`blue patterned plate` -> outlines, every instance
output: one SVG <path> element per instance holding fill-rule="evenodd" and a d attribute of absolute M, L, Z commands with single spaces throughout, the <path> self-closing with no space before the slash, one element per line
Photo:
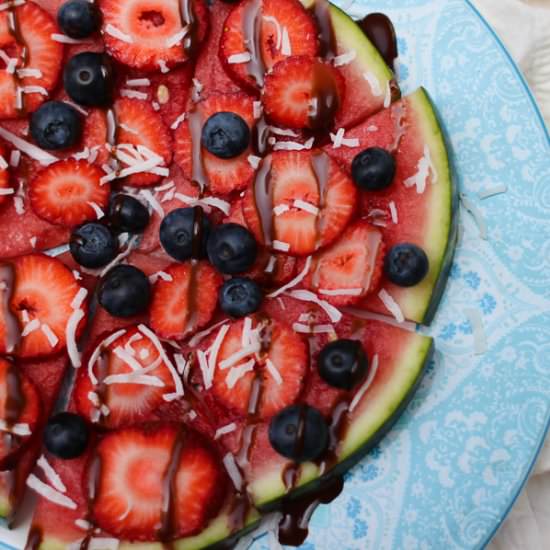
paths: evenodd
<path fill-rule="evenodd" d="M 550 140 L 534 101 L 519 72 L 495 34 L 466 0 L 340 0 L 339 4 L 357 18 L 371 11 L 384 11 L 394 20 L 399 40 L 398 76 L 405 94 L 424 84 L 435 100 L 454 148 L 456 175 L 461 189 L 487 224 L 487 240 L 480 239 L 480 230 L 464 207 L 461 212 L 462 235 L 445 298 L 430 333 L 436 338 L 437 355 L 412 403 L 385 441 L 348 475 L 343 494 L 332 505 L 320 507 L 311 520 L 310 536 L 301 550 L 460 549 L 482 548 L 490 540 L 520 491 L 544 439 L 549 420 L 550 398 Z M 489 351 L 476 356 L 483 342 L 476 342 L 471 316 L 482 320 Z M 506 184 L 508 192 L 482 201 L 478 193 Z M 254 550 L 269 548 L 265 537 L 254 544 Z"/>

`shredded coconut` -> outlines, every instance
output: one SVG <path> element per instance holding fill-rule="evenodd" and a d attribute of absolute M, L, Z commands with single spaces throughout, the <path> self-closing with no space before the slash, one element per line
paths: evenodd
<path fill-rule="evenodd" d="M 295 332 L 300 333 L 311 334 L 334 333 L 334 327 L 329 324 L 307 325 L 300 323 L 293 323 L 292 327 Z"/>
<path fill-rule="evenodd" d="M 220 438 L 222 436 L 232 432 L 236 430 L 237 426 L 234 422 L 223 426 L 216 430 L 214 438 L 216 440 Z"/>
<path fill-rule="evenodd" d="M 392 97 L 391 93 L 391 89 L 390 82 L 389 79 L 386 83 L 386 90 L 384 100 L 384 105 L 383 103 L 384 108 L 388 108 L 391 104 Z"/>
<path fill-rule="evenodd" d="M 105 28 L 105 32 L 118 39 L 125 42 L 130 43 L 134 42 L 132 36 L 126 34 L 116 27 L 111 24 L 107 24 Z"/>
<path fill-rule="evenodd" d="M 281 50 L 282 40 L 282 29 L 280 24 L 276 17 L 269 15 L 265 16 L 264 14 L 263 19 L 264 20 L 270 22 L 274 24 L 276 28 L 277 36 L 275 47 L 277 50 Z"/>
<path fill-rule="evenodd" d="M 128 243 L 127 248 L 116 256 L 100 273 L 100 277 L 102 277 L 116 265 L 117 265 L 128 256 L 129 256 L 131 252 L 137 243 L 139 238 L 139 235 L 134 235 Z"/>
<path fill-rule="evenodd" d="M 244 347 L 227 358 L 219 363 L 220 370 L 224 370 L 231 367 L 247 357 L 252 354 L 259 352 L 261 348 L 259 342 L 256 342 Z"/>
<path fill-rule="evenodd" d="M 389 206 L 392 221 L 394 224 L 398 224 L 398 214 L 396 205 L 394 201 L 390 201 Z"/>
<path fill-rule="evenodd" d="M 304 211 L 312 214 L 316 216 L 319 214 L 319 208 L 312 204 L 307 202 L 300 199 L 296 199 L 293 203 L 293 207 Z"/>
<path fill-rule="evenodd" d="M 159 377 L 151 375 L 136 373 L 138 372 L 128 372 L 130 373 L 115 374 L 107 376 L 104 381 L 105 385 L 120 384 L 133 384 L 157 387 L 164 387 L 165 383 Z"/>
<path fill-rule="evenodd" d="M 232 453 L 227 453 L 223 458 L 223 463 L 233 484 L 237 491 L 241 491 L 243 484 L 243 479 L 240 471 L 236 463 L 235 458 Z"/>
<path fill-rule="evenodd" d="M 273 134 L 288 137 L 299 137 L 299 134 L 294 131 L 290 129 L 285 129 L 273 126 L 269 126 L 269 132 Z"/>
<path fill-rule="evenodd" d="M 144 92 L 141 92 L 137 90 L 129 89 L 121 89 L 120 92 L 121 97 L 126 97 L 126 98 L 142 100 L 147 100 L 148 98 L 148 94 Z"/>
<path fill-rule="evenodd" d="M 460 198 L 463 206 L 470 214 L 474 220 L 478 228 L 480 236 L 483 240 L 488 240 L 488 229 L 487 224 L 481 212 L 474 202 L 465 195 L 461 193 Z"/>
<path fill-rule="evenodd" d="M 259 166 L 261 162 L 262 158 L 254 155 L 249 155 L 247 158 L 247 159 L 249 163 L 252 167 L 253 169 L 257 169 Z"/>
<path fill-rule="evenodd" d="M 277 251 L 288 252 L 290 249 L 290 244 L 288 243 L 277 240 L 272 241 L 272 248 Z"/>
<path fill-rule="evenodd" d="M 368 83 L 370 87 L 372 94 L 377 97 L 382 96 L 383 92 L 381 87 L 380 82 L 376 76 L 371 72 L 363 73 L 363 77 Z"/>
<path fill-rule="evenodd" d="M 54 348 L 57 344 L 59 341 L 58 337 L 56 335 L 48 324 L 43 323 L 42 325 L 41 323 L 41 329 L 44 334 L 46 337 L 51 347 Z"/>
<path fill-rule="evenodd" d="M 394 299 L 385 289 L 381 289 L 378 294 L 378 296 L 386 308 L 394 317 L 397 322 L 400 323 L 404 322 L 405 320 L 403 313 L 400 307 Z"/>
<path fill-rule="evenodd" d="M 222 345 L 226 335 L 230 328 L 228 324 L 226 324 L 221 326 L 219 331 L 210 349 L 208 359 L 208 375 L 211 382 L 214 378 L 215 371 L 217 364 L 217 359 L 219 351 Z"/>
<path fill-rule="evenodd" d="M 367 378 L 363 384 L 359 389 L 353 398 L 350 404 L 348 411 L 350 414 L 355 409 L 362 399 L 374 380 L 378 369 L 379 363 L 379 358 L 378 354 L 374 354 L 367 377 Z"/>
<path fill-rule="evenodd" d="M 279 371 L 273 362 L 272 362 L 268 357 L 266 361 L 266 366 L 267 370 L 271 376 L 277 384 L 277 385 L 281 385 L 283 382 L 283 380 Z"/>
<path fill-rule="evenodd" d="M 352 148 L 360 146 L 360 140 L 357 138 L 345 138 L 345 128 L 339 128 L 336 134 L 330 133 L 330 138 L 333 144 L 333 148 L 336 149 L 344 146 Z"/>
<path fill-rule="evenodd" d="M 23 437 L 30 436 L 32 433 L 29 424 L 25 423 L 18 423 L 11 425 L 4 421 L 0 419 L 0 431 L 11 433 Z"/>
<path fill-rule="evenodd" d="M 184 112 L 177 117 L 171 125 L 170 127 L 172 130 L 176 130 L 185 119 L 186 117 L 186 113 Z"/>
<path fill-rule="evenodd" d="M 176 353 L 175 355 L 174 353 L 174 358 L 176 365 L 177 371 L 179 375 L 183 375 L 187 365 L 187 362 L 183 356 L 182 354 Z"/>
<path fill-rule="evenodd" d="M 227 374 L 225 382 L 228 389 L 232 389 L 241 378 L 246 374 L 254 370 L 255 360 L 251 359 L 246 362 L 231 368 L 228 374 Z"/>
<path fill-rule="evenodd" d="M 189 341 L 189 346 L 193 347 L 197 346 L 203 339 L 215 330 L 220 326 L 228 322 L 227 320 L 223 320 L 216 323 L 210 327 L 202 331 L 195 334 Z"/>
<path fill-rule="evenodd" d="M 476 355 L 481 355 L 487 352 L 488 347 L 486 334 L 480 312 L 475 309 L 469 308 L 464 310 L 464 312 L 468 319 L 472 328 L 474 343 L 474 351 Z"/>
<path fill-rule="evenodd" d="M 34 145 L 26 141 L 4 128 L 0 127 L 0 137 L 1 137 L 13 145 L 22 152 L 43 165 L 48 165 L 58 161 L 59 159 Z"/>
<path fill-rule="evenodd" d="M 312 260 L 312 256 L 308 256 L 306 260 L 305 265 L 302 271 L 293 279 L 289 282 L 272 293 L 268 294 L 267 298 L 275 298 L 290 289 L 299 284 L 307 275 L 310 269 Z"/>
<path fill-rule="evenodd" d="M 237 64 L 246 63 L 250 61 L 251 61 L 252 57 L 250 53 L 248 52 L 243 52 L 239 53 L 230 55 L 227 59 L 228 64 Z"/>
<path fill-rule="evenodd" d="M 273 148 L 276 152 L 278 150 L 295 151 L 308 150 L 312 148 L 316 138 L 312 137 L 307 140 L 304 144 L 292 141 L 276 141 L 273 146 Z"/>
<path fill-rule="evenodd" d="M 0 189 L 0 196 L 5 196 L 13 194 L 15 194 L 15 190 L 10 188 L 6 189 Z"/>
<path fill-rule="evenodd" d="M 57 33 L 53 33 L 49 36 L 53 41 L 65 44 L 84 44 L 89 42 L 86 40 L 75 39 L 68 36 L 64 34 Z"/>
<path fill-rule="evenodd" d="M 148 78 L 136 78 L 134 79 L 129 79 L 126 81 L 126 85 L 130 87 L 147 87 L 151 85 L 151 80 Z"/>
<path fill-rule="evenodd" d="M 189 31 L 189 26 L 186 25 L 177 33 L 170 37 L 166 40 L 165 44 L 167 48 L 171 48 L 176 45 L 180 43 Z"/>
<path fill-rule="evenodd" d="M 254 119 L 260 119 L 263 113 L 263 109 L 261 101 L 254 101 L 253 104 L 253 115 Z"/>
<path fill-rule="evenodd" d="M 95 364 L 99 358 L 102 351 L 115 341 L 120 337 L 126 333 L 126 329 L 120 329 L 104 339 L 98 344 L 92 353 L 88 362 L 88 375 L 93 385 L 97 385 L 98 380 L 93 371 Z"/>
<path fill-rule="evenodd" d="M 204 389 L 209 389 L 212 385 L 212 379 L 210 378 L 210 374 L 208 362 L 205 352 L 202 350 L 197 350 L 196 354 L 199 363 L 199 367 L 202 373 Z"/>
<path fill-rule="evenodd" d="M 286 204 L 279 204 L 273 208 L 273 213 L 275 216 L 279 216 L 286 212 L 290 211 L 290 207 Z"/>
<path fill-rule="evenodd" d="M 18 77 L 23 78 L 40 78 L 43 76 L 41 70 L 34 68 L 27 67 L 23 68 L 17 69 L 17 73 Z"/>
<path fill-rule="evenodd" d="M 281 53 L 286 56 L 291 56 L 292 54 L 292 50 L 289 35 L 288 30 L 286 26 L 283 26 L 282 28 Z"/>
<path fill-rule="evenodd" d="M 149 204 L 154 211 L 158 214 L 161 219 L 164 218 L 164 211 L 161 205 L 153 194 L 149 189 L 141 189 L 140 194 Z"/>
<path fill-rule="evenodd" d="M 105 214 L 101 207 L 96 203 L 92 201 L 88 201 L 87 204 L 93 209 L 96 216 L 98 220 L 102 219 L 105 215 Z"/>
<path fill-rule="evenodd" d="M 363 288 L 344 288 L 340 289 L 319 289 L 318 292 L 319 294 L 329 296 L 360 296 L 363 292 Z"/>
<path fill-rule="evenodd" d="M 272 255 L 271 255 L 266 266 L 264 270 L 264 272 L 269 273 L 273 273 L 277 261 L 276 256 Z"/>
<path fill-rule="evenodd" d="M 33 474 L 30 474 L 26 481 L 27 486 L 49 501 L 63 507 L 74 510 L 77 508 L 77 504 L 71 499 L 43 482 Z"/>
<path fill-rule="evenodd" d="M 330 318 L 331 322 L 336 323 L 340 321 L 342 317 L 342 313 L 335 307 L 328 302 L 324 300 L 318 298 L 316 294 L 310 291 L 306 290 L 295 290 L 288 293 L 291 297 L 302 301 L 311 302 L 316 304 L 324 310 Z"/>
<path fill-rule="evenodd" d="M 62 481 L 60 477 L 50 464 L 44 455 L 41 455 L 36 464 L 41 468 L 44 473 L 48 482 L 52 485 L 53 488 L 62 493 L 64 493 L 67 491 L 66 487 Z"/>
<path fill-rule="evenodd" d="M 29 243 L 30 242 L 32 248 L 34 249 L 36 248 L 37 238 L 38 237 L 34 236 L 29 239 Z"/>
<path fill-rule="evenodd" d="M 415 186 L 418 194 L 424 193 L 430 174 L 432 175 L 431 181 L 435 184 L 437 182 L 438 176 L 434 165 L 431 158 L 430 147 L 425 143 L 423 156 L 419 161 L 417 167 L 417 173 L 414 175 L 406 179 L 403 183 L 408 188 Z"/>
<path fill-rule="evenodd" d="M 40 327 L 40 322 L 38 319 L 34 319 L 30 321 L 30 322 L 26 324 L 21 333 L 21 336 L 24 337 L 39 329 Z"/>
<path fill-rule="evenodd" d="M 173 281 L 173 277 L 169 274 L 163 271 L 159 271 L 149 276 L 149 280 L 152 284 L 156 283 L 158 279 L 160 279 L 166 282 L 171 282 Z"/>
<path fill-rule="evenodd" d="M 349 51 L 334 57 L 332 60 L 334 66 L 337 67 L 346 65 L 350 63 L 355 59 L 357 54 L 355 50 L 349 50 Z"/>
<path fill-rule="evenodd" d="M 159 59 L 157 62 L 158 65 L 162 74 L 165 74 L 171 71 L 167 64 L 165 60 Z"/>
<path fill-rule="evenodd" d="M 92 524 L 86 520 L 81 518 L 77 518 L 74 522 L 75 525 L 81 529 L 87 531 L 92 527 Z"/>
<path fill-rule="evenodd" d="M 13 149 L 10 155 L 10 166 L 17 168 L 19 165 L 21 157 L 21 151 L 17 149 Z"/>

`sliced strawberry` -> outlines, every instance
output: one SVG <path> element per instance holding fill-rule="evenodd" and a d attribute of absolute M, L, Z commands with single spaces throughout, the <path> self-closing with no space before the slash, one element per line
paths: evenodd
<path fill-rule="evenodd" d="M 98 213 L 95 207 L 103 209 L 108 205 L 110 189 L 110 185 L 101 185 L 100 181 L 104 173 L 99 167 L 84 160 L 69 159 L 54 163 L 42 170 L 31 182 L 29 188 L 29 196 L 32 207 L 36 214 L 49 222 L 70 227 L 75 226 L 84 222 L 97 219 Z"/>
<path fill-rule="evenodd" d="M 60 71 L 63 54 L 63 45 L 53 40 L 50 35 L 59 32 L 55 21 L 47 12 L 34 2 L 27 2 L 13 10 L 22 40 L 27 47 L 26 62 L 23 63 L 23 48 L 10 31 L 9 22 L 9 10 L 0 11 L 0 48 L 11 58 L 18 59 L 17 69 L 30 68 L 40 71 L 40 76 L 24 76 L 18 84 L 15 74 L 8 74 L 4 69 L 6 64 L 3 60 L 0 82 L 0 118 L 13 118 L 27 111 L 34 111 L 47 99 L 47 95 L 39 92 L 23 93 L 23 109 L 17 109 L 17 86 L 39 86 L 47 92 L 51 91 L 57 82 Z"/>
<path fill-rule="evenodd" d="M 0 207 L 5 203 L 6 203 L 13 193 L 10 183 L 10 178 L 9 171 L 7 167 L 0 167 Z M 4 148 L 0 145 L 0 159 L 3 159 L 7 165 L 6 153 Z"/>
<path fill-rule="evenodd" d="M 220 112 L 232 112 L 242 117 L 252 130 L 254 125 L 253 106 L 253 99 L 244 93 L 224 94 L 215 93 L 196 105 L 194 112 L 188 114 L 187 119 L 180 124 L 175 134 L 175 160 L 181 168 L 185 177 L 191 180 L 199 180 L 198 172 L 204 171 L 205 183 L 212 194 L 225 194 L 246 188 L 254 173 L 254 169 L 248 161 L 248 156 L 253 152 L 250 146 L 238 157 L 231 159 L 221 159 L 210 153 L 200 144 L 202 127 L 211 115 Z M 198 117 L 198 124 L 193 124 L 188 117 Z M 195 167 L 194 162 L 203 164 Z M 194 153 L 195 146 L 199 150 Z M 199 142 L 198 146 L 195 141 Z"/>
<path fill-rule="evenodd" d="M 272 72 L 266 76 L 262 99 L 266 116 L 275 124 L 292 128 L 326 129 L 331 128 L 344 96 L 345 84 L 339 70 L 310 56 L 293 56 L 277 63 L 273 68 Z"/>
<path fill-rule="evenodd" d="M 100 0 L 100 6 L 103 17 L 103 36 L 108 52 L 120 63 L 136 68 L 152 71 L 157 71 L 165 64 L 170 67 L 187 60 L 196 52 L 208 29 L 208 11 L 203 0 L 186 0 L 180 4 L 188 7 L 192 21 L 192 30 L 183 36 L 181 31 L 189 24 L 189 20 L 185 21 L 180 6 L 179 0 Z"/>
<path fill-rule="evenodd" d="M 315 56 L 318 50 L 317 27 L 312 17 L 298 0 L 246 0 L 237 5 L 228 16 L 220 43 L 220 57 L 230 75 L 243 85 L 250 88 L 262 88 L 264 75 L 268 71 L 279 61 L 291 55 Z M 251 53 L 250 44 L 256 44 L 256 50 L 251 62 L 236 62 L 233 56 L 248 52 Z"/>
<path fill-rule="evenodd" d="M 202 328 L 211 320 L 217 305 L 218 291 L 223 283 L 223 279 L 209 263 L 203 261 L 195 263 L 189 261 L 182 264 L 175 263 L 164 270 L 163 277 L 159 277 L 153 287 L 153 292 L 150 310 L 150 322 L 151 326 L 159 336 L 169 339 L 182 339 Z"/>
<path fill-rule="evenodd" d="M 215 369 L 212 390 L 216 399 L 240 415 L 247 415 L 252 408 L 260 418 L 270 417 L 286 406 L 295 402 L 302 390 L 305 375 L 308 369 L 309 361 L 307 347 L 303 340 L 286 325 L 276 321 L 265 320 L 261 321 L 253 320 L 249 336 L 243 335 L 244 321 L 240 320 L 231 324 L 217 355 L 217 364 Z M 245 348 L 252 350 L 249 354 L 233 361 L 232 357 Z M 259 383 L 259 400 L 255 407 L 252 401 L 257 392 Z M 245 340 L 249 341 L 243 346 Z M 229 364 L 224 364 L 229 359 Z"/>
<path fill-rule="evenodd" d="M 295 257 L 286 255 L 282 253 L 278 254 L 274 254 L 265 248 L 259 250 L 256 262 L 250 271 L 245 275 L 257 281 L 266 286 L 271 287 L 282 285 L 290 281 L 296 275 L 296 267 L 299 260 Z"/>
<path fill-rule="evenodd" d="M 79 412 L 91 421 L 96 422 L 107 428 L 116 428 L 133 424 L 148 419 L 153 411 L 164 402 L 163 396 L 175 392 L 175 383 L 169 368 L 161 356 L 153 341 L 136 327 L 129 327 L 107 346 L 101 344 L 114 333 L 103 334 L 90 349 L 90 353 L 85 365 L 91 361 L 93 377 L 89 375 L 87 369 L 82 369 L 79 373 L 75 390 L 75 398 Z M 109 411 L 107 415 L 101 414 L 101 405 L 105 405 Z M 90 391 L 95 394 L 90 398 Z M 137 369 L 143 369 L 143 374 Z M 137 373 L 129 376 L 133 372 Z"/>
<path fill-rule="evenodd" d="M 350 220 L 355 209 L 357 193 L 351 178 L 328 155 L 315 151 L 279 151 L 264 159 L 264 163 L 270 163 L 270 169 L 266 179 L 267 193 L 260 177 L 247 189 L 243 206 L 244 216 L 250 229 L 261 244 L 271 244 L 275 241 L 279 241 L 283 247 L 289 247 L 287 252 L 292 255 L 306 255 L 328 245 L 338 237 Z"/>
<path fill-rule="evenodd" d="M 84 121 L 83 134 L 79 151 L 86 151 L 86 147 L 90 152 L 87 160 L 101 166 L 108 161 L 109 153 L 105 146 L 107 139 L 107 120 L 105 111 L 101 109 L 90 109 Z"/>
<path fill-rule="evenodd" d="M 214 451 L 196 434 L 176 425 L 155 423 L 144 426 L 119 430 L 106 435 L 96 448 L 96 458 L 101 465 L 92 512 L 98 526 L 114 536 L 135 541 L 167 541 L 199 532 L 211 517 L 219 511 L 226 490 L 226 479 L 220 462 Z M 93 476 L 94 462 L 90 462 L 90 476 Z"/>
<path fill-rule="evenodd" d="M 67 344 L 67 332 L 69 320 L 75 311 L 72 304 L 81 289 L 72 272 L 60 260 L 40 254 L 32 254 L 15 258 L 12 263 L 15 273 L 13 290 L 10 301 L 10 311 L 17 319 L 19 325 L 23 330 L 16 356 L 26 359 L 50 356 L 64 349 Z M 76 327 L 75 335 L 77 339 L 86 324 L 87 302 L 85 299 L 79 308 L 83 310 L 84 315 Z M 25 327 L 31 322 L 33 329 L 25 335 Z"/>
<path fill-rule="evenodd" d="M 338 307 L 357 303 L 363 297 L 376 289 L 381 275 L 385 248 L 382 235 L 380 230 L 363 221 L 359 221 L 347 228 L 339 239 L 330 247 L 314 255 L 310 269 L 302 284 L 307 288 L 313 290 L 323 299 Z"/>
<path fill-rule="evenodd" d="M 40 414 L 40 397 L 34 385 L 10 360 L 0 358 L 0 419 L 6 426 L 0 439 L 0 467 L 5 467 L 8 462 L 31 438 L 37 426 Z"/>

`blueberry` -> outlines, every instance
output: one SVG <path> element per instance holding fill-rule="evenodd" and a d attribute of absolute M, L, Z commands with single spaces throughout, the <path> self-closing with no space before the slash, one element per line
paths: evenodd
<path fill-rule="evenodd" d="M 98 300 L 100 304 L 107 312 L 116 317 L 131 317 L 145 312 L 149 305 L 151 298 L 151 290 L 149 281 L 147 277 L 142 271 L 135 267 L 130 265 L 118 265 L 109 271 L 100 281 L 98 293 Z"/>
<path fill-rule="evenodd" d="M 63 77 L 65 90 L 72 100 L 80 104 L 88 106 L 107 106 L 112 100 L 114 78 L 112 65 L 108 58 L 105 54 L 92 52 L 83 52 L 73 56 L 65 66 Z"/>
<path fill-rule="evenodd" d="M 64 459 L 73 459 L 82 455 L 86 449 L 89 438 L 89 430 L 87 425 L 82 417 L 76 414 L 68 412 L 63 412 L 55 415 L 49 419 L 45 427 L 43 439 L 45 447 L 49 452 L 58 457 Z"/>
<path fill-rule="evenodd" d="M 363 380 L 368 371 L 368 360 L 362 345 L 359 341 L 345 339 L 341 339 L 328 343 L 321 351 L 318 358 L 318 370 L 321 377 L 330 385 L 339 389 L 350 390 Z"/>
<path fill-rule="evenodd" d="M 192 258 L 201 258 L 206 256 L 206 244 L 210 230 L 210 221 L 199 206 L 194 207 L 182 208 L 172 211 L 163 218 L 160 228 L 160 241 L 163 247 L 168 254 L 175 259 L 182 262 Z"/>
<path fill-rule="evenodd" d="M 70 147 L 76 144 L 81 138 L 83 125 L 82 121 L 82 117 L 78 111 L 66 103 L 58 101 L 50 101 L 45 103 L 36 111 L 31 115 L 30 126 L 31 135 L 36 142 L 41 148 L 49 150 L 56 150 Z"/>
<path fill-rule="evenodd" d="M 272 446 L 279 454 L 296 462 L 304 462 L 317 459 L 326 451 L 329 441 L 329 432 L 327 424 L 320 412 L 316 409 L 304 404 L 288 406 L 271 419 L 269 430 L 269 440 Z"/>
<path fill-rule="evenodd" d="M 427 256 L 423 249 L 413 244 L 407 243 L 402 243 L 393 247 L 386 255 L 384 263 L 384 271 L 389 280 L 398 285 L 404 287 L 410 287 L 416 285 L 422 281 L 429 271 L 429 261 Z"/>
<path fill-rule="evenodd" d="M 143 232 L 147 226 L 150 220 L 150 215 L 148 209 L 138 200 L 130 195 L 120 194 L 116 194 L 111 199 L 109 206 L 109 222 L 112 228 L 120 232 L 127 232 L 136 233 Z"/>
<path fill-rule="evenodd" d="M 227 280 L 219 290 L 219 303 L 222 310 L 233 317 L 244 317 L 257 311 L 261 304 L 263 297 L 262 292 L 258 284 L 249 278 L 239 277 Z"/>
<path fill-rule="evenodd" d="M 359 188 L 369 191 L 377 191 L 382 190 L 390 186 L 394 179 L 396 168 L 395 159 L 387 150 L 376 147 L 372 147 L 364 150 L 355 157 L 352 163 L 352 176 L 355 183 Z"/>
<path fill-rule="evenodd" d="M 228 223 L 217 226 L 211 233 L 207 245 L 207 251 L 210 262 L 221 272 L 227 274 L 234 274 L 241 273 L 250 269 L 256 260 L 257 252 L 257 244 L 252 234 L 245 228 L 238 224 L 232 223 Z"/>
<path fill-rule="evenodd" d="M 69 245 L 71 254 L 76 262 L 81 266 L 92 269 L 101 267 L 106 265 L 114 259 L 118 252 L 118 240 L 106 226 L 97 222 L 90 222 L 82 225 L 73 230 L 71 236 Z"/>
<path fill-rule="evenodd" d="M 59 10 L 57 16 L 57 22 L 63 33 L 72 38 L 79 39 L 85 38 L 91 35 L 98 30 L 101 23 L 101 19 L 100 12 L 96 4 L 87 0 L 71 0 L 64 3 Z"/>
<path fill-rule="evenodd" d="M 218 157 L 224 159 L 229 159 L 237 157 L 246 150 L 250 142 L 250 129 L 244 120 L 236 114 L 231 112 L 218 112 L 209 117 L 203 127 L 201 139 L 203 145 L 209 152 Z"/>

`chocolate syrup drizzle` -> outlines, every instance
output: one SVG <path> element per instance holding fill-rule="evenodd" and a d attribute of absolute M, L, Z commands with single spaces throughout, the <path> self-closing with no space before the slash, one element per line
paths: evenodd
<path fill-rule="evenodd" d="M 199 26 L 196 14 L 193 0 L 180 0 L 179 6 L 180 8 L 180 15 L 183 27 L 187 26 L 188 30 L 183 40 L 183 49 L 188 58 L 192 57 L 196 51 L 198 46 L 198 34 Z"/>
<path fill-rule="evenodd" d="M 184 332 L 189 333 L 195 328 L 198 320 L 197 287 L 198 287 L 197 274 L 197 270 L 198 262 L 201 256 L 203 241 L 203 218 L 204 214 L 200 205 L 193 207 L 193 222 L 192 245 L 192 257 L 190 261 L 190 279 L 188 287 L 187 304 L 188 302 L 189 314 L 185 321 Z"/>
<path fill-rule="evenodd" d="M 258 87 L 263 87 L 266 68 L 262 55 L 261 46 L 262 8 L 262 0 L 254 0 L 246 6 L 243 16 L 243 26 L 244 30 L 245 44 L 250 54 L 251 58 L 247 65 L 248 75 L 254 80 Z"/>
<path fill-rule="evenodd" d="M 5 343 L 6 353 L 13 353 L 20 343 L 21 339 L 21 332 L 17 319 L 10 309 L 10 303 L 13 291 L 14 281 L 15 276 L 13 266 L 7 263 L 5 264 L 0 264 L 0 284 L 6 288 L 0 289 L 0 307 L 6 328 L 6 341 Z"/>
<path fill-rule="evenodd" d="M 398 55 L 397 41 L 395 29 L 392 22 L 385 14 L 379 13 L 372 13 L 357 22 L 357 23 L 367 37 L 373 44 L 382 56 L 389 67 L 394 68 L 394 62 Z"/>

